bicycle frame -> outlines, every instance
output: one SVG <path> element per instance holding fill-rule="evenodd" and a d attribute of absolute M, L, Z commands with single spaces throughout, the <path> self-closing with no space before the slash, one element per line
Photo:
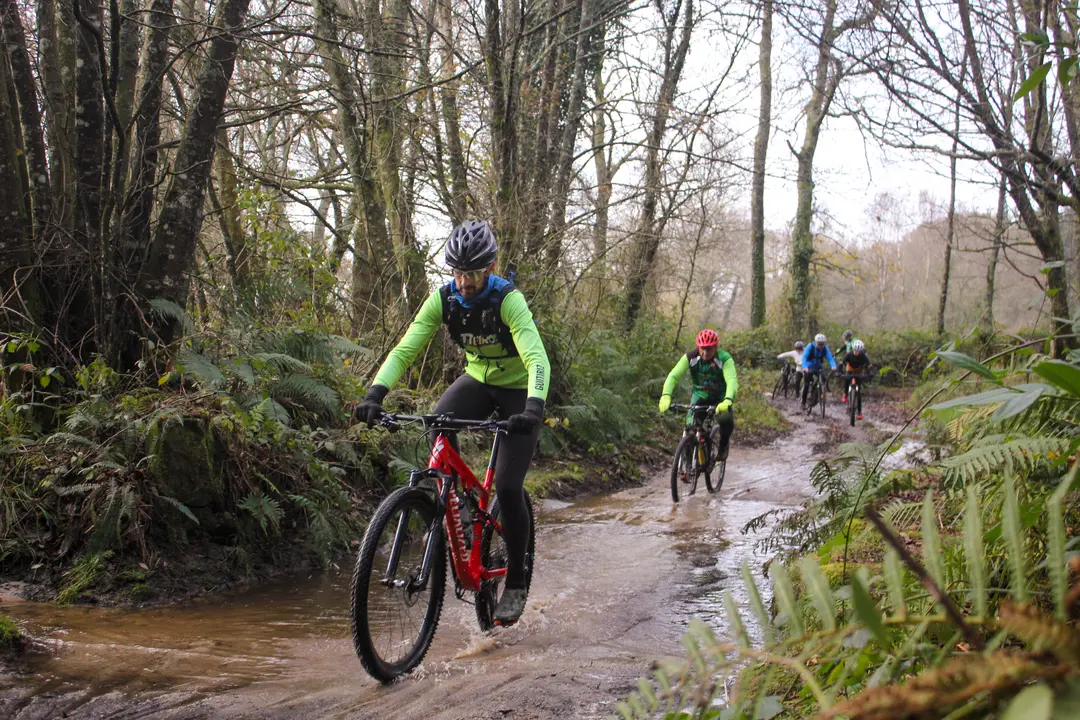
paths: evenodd
<path fill-rule="evenodd" d="M 478 480 L 450 443 L 446 430 L 476 428 L 475 421 L 448 421 L 434 424 L 437 434 L 426 469 L 411 471 L 409 487 L 416 487 L 427 478 L 434 479 L 437 510 L 432 525 L 429 529 L 429 538 L 434 536 L 437 523 L 442 521 L 446 531 L 454 575 L 464 591 L 479 592 L 482 582 L 506 575 L 506 568 L 486 570 L 481 563 L 481 536 L 485 523 L 492 522 L 500 533 L 499 522 L 488 514 L 494 479 L 494 470 L 502 438 L 507 431 L 503 428 L 496 429 L 489 461 L 482 481 Z M 457 489 L 459 479 L 463 489 L 477 494 L 477 510 L 473 519 L 473 541 L 470 549 L 466 550 L 460 507 L 461 500 Z M 399 522 L 383 582 L 387 585 L 402 581 L 394 581 L 401 546 L 406 530 L 407 518 L 403 516 Z M 429 541 L 426 545 L 419 576 L 412 582 L 418 589 L 426 586 L 438 544 Z"/>

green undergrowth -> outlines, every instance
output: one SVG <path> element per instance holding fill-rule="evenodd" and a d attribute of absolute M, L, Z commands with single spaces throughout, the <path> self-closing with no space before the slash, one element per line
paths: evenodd
<path fill-rule="evenodd" d="M 802 511 L 770 513 L 751 522 L 745 530 L 764 530 L 756 547 L 768 561 L 765 571 L 745 565 L 738 592 L 729 589 L 723 604 L 729 636 L 720 638 L 696 620 L 684 639 L 682 656 L 662 659 L 617 710 L 622 717 L 753 719 L 757 718 L 1040 718 L 1075 717 L 1080 697 L 1080 555 L 1076 550 L 1080 527 L 1080 409 L 1080 366 L 1025 352 L 987 364 L 952 350 L 940 353 L 939 389 L 925 419 L 940 426 L 936 457 L 888 472 L 879 463 L 898 447 L 846 444 L 810 475 L 817 492 Z M 920 389 L 912 404 L 925 404 L 935 390 Z"/>
<path fill-rule="evenodd" d="M 18 627 L 8 616 L 0 615 L 0 654 L 12 654 L 22 650 L 24 643 L 23 637 Z"/>

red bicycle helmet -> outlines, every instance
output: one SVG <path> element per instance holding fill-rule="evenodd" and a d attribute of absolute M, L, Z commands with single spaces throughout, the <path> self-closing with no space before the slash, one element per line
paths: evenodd
<path fill-rule="evenodd" d="M 697 334 L 696 341 L 696 345 L 699 347 L 714 347 L 718 346 L 719 341 L 717 333 L 710 329 L 704 329 Z"/>

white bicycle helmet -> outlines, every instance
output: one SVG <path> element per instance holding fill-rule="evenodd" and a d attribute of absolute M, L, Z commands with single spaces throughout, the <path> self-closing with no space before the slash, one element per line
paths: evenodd
<path fill-rule="evenodd" d="M 819 332 L 814 338 L 814 342 L 819 345 L 822 345 L 826 343 L 827 339 L 825 335 Z"/>
<path fill-rule="evenodd" d="M 852 342 L 852 351 L 856 353 L 861 353 L 865 350 L 865 346 L 862 340 L 857 339 Z"/>

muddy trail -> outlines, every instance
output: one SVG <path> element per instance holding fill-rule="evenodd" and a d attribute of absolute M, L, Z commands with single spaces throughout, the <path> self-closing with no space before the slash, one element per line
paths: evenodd
<path fill-rule="evenodd" d="M 473 606 L 455 600 L 450 587 L 434 644 L 418 671 L 386 687 L 367 677 L 354 653 L 349 632 L 348 567 L 263 586 L 254 591 L 184 605 L 137 610 L 67 607 L 3 601 L 3 607 L 35 641 L 19 672 L 0 676 L 0 718 L 220 718 L 607 718 L 657 656 L 679 654 L 679 641 L 691 617 L 701 617 L 723 631 L 721 592 L 729 587 L 742 602 L 739 569 L 745 558 L 758 573 L 765 557 L 754 554 L 755 536 L 739 533 L 746 521 L 772 508 L 799 505 L 812 491 L 807 478 L 813 462 L 838 441 L 866 439 L 867 424 L 849 428 L 841 405 L 831 406 L 826 419 L 794 414 L 798 404 L 781 401 L 795 429 L 767 446 L 751 449 L 739 447 L 736 433 L 722 490 L 711 496 L 700 482 L 697 495 L 671 503 L 668 471 L 656 472 L 644 486 L 570 503 L 549 501 L 539 506 L 536 565 L 528 608 L 518 625 L 484 634 L 477 628 Z"/>

